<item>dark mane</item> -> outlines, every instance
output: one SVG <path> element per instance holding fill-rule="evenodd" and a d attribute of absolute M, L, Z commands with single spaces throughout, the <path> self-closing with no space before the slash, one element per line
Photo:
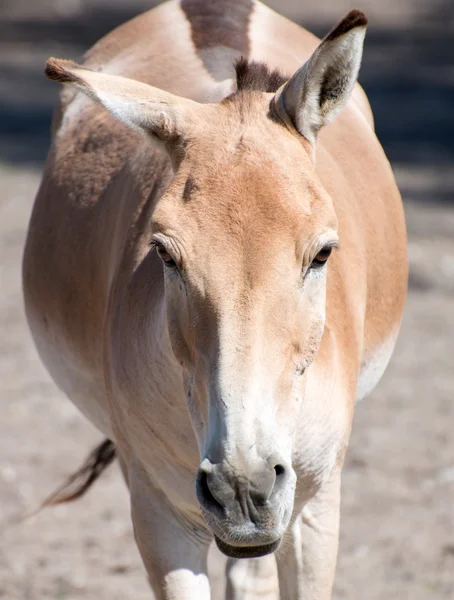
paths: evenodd
<path fill-rule="evenodd" d="M 283 75 L 278 69 L 272 70 L 264 63 L 255 61 L 250 61 L 242 55 L 235 63 L 235 67 L 238 92 L 245 91 L 258 91 L 271 93 L 276 91 L 290 78 Z"/>

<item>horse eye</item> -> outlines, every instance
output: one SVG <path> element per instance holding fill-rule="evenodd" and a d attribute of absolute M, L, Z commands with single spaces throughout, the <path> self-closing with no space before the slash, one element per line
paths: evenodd
<path fill-rule="evenodd" d="M 327 246 L 323 248 L 320 251 L 313 260 L 311 264 L 310 268 L 320 268 L 324 266 L 330 256 L 332 252 L 332 246 Z"/>
<path fill-rule="evenodd" d="M 158 243 L 155 244 L 156 251 L 158 255 L 161 259 L 166 267 L 170 269 L 174 269 L 178 268 L 176 263 L 170 254 L 165 248 L 162 244 Z"/>

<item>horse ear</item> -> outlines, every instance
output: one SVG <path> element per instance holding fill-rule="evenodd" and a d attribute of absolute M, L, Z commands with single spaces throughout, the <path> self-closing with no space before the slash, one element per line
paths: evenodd
<path fill-rule="evenodd" d="M 335 117 L 348 100 L 353 90 L 358 74 L 362 57 L 362 52 L 367 23 L 367 19 L 361 11 L 353 10 L 328 34 L 305 64 L 277 92 L 275 98 L 275 106 L 285 121 L 290 121 L 300 134 L 313 144 L 320 129 Z"/>
<path fill-rule="evenodd" d="M 71 61 L 51 58 L 47 61 L 45 73 L 49 79 L 61 83 L 74 85 L 95 101 L 99 103 L 115 117 L 129 127 L 143 134 L 152 136 L 163 142 L 168 142 L 180 137 L 184 136 L 188 113 L 199 105 L 195 102 L 182 98 L 140 82 L 119 76 L 91 70 L 81 66 Z"/>

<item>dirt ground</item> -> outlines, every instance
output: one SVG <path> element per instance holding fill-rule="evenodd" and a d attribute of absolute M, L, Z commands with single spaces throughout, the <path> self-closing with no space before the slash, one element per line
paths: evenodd
<path fill-rule="evenodd" d="M 454 119 L 451 113 L 454 99 L 454 16 L 447 3 L 407 1 L 362 4 L 376 20 L 367 42 L 362 81 L 371 98 L 377 120 L 377 130 L 392 161 L 405 200 L 411 269 L 408 303 L 399 341 L 391 364 L 375 393 L 358 407 L 344 476 L 340 551 L 334 599 L 429 600 L 454 598 L 454 175 Z M 43 59 L 52 54 L 74 59 L 102 33 L 146 6 L 144 1 L 125 2 L 98 0 L 40 0 L 33 3 L 20 0 L 0 5 L 0 390 L 2 413 L 0 421 L 0 597 L 8 600 L 149 599 L 150 594 L 134 542 L 128 512 L 128 497 L 117 467 L 112 467 L 83 501 L 47 510 L 23 524 L 19 516 L 39 503 L 82 459 L 101 438 L 54 386 L 38 360 L 24 319 L 20 286 L 20 263 L 26 228 L 46 151 L 50 110 L 56 91 L 41 75 Z M 317 33 L 351 6 L 348 1 L 312 1 L 302 8 L 300 2 L 273 2 L 301 22 L 304 16 Z"/>

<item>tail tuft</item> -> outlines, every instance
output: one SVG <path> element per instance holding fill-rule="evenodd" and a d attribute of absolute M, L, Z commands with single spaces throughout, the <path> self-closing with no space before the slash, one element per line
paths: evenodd
<path fill-rule="evenodd" d="M 106 439 L 90 453 L 83 465 L 74 473 L 59 487 L 46 498 L 36 512 L 38 512 L 45 507 L 73 501 L 83 496 L 86 492 L 102 473 L 112 462 L 116 455 L 115 445 L 111 440 Z"/>

